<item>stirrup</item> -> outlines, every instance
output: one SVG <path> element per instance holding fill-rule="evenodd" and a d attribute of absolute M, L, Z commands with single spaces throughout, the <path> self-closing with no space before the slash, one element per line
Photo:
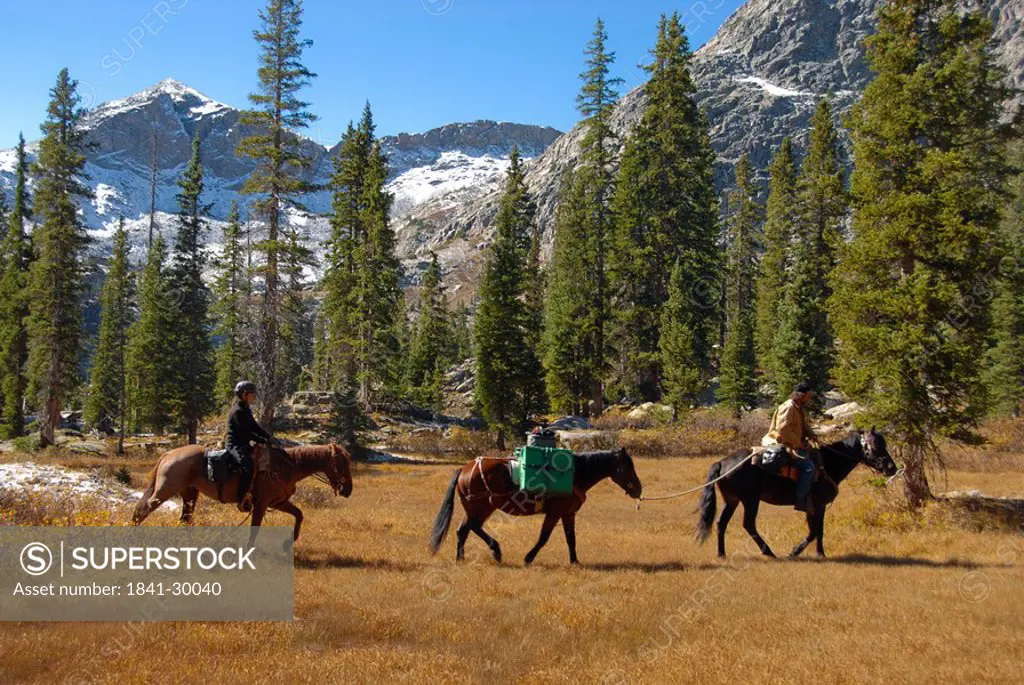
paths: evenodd
<path fill-rule="evenodd" d="M 251 492 L 247 492 L 246 494 L 238 504 L 238 509 L 243 513 L 249 513 L 253 510 L 254 504 L 253 497 Z"/>

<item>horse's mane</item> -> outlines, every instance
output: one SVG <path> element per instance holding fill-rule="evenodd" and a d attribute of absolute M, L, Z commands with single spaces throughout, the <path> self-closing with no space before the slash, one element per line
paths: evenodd
<path fill-rule="evenodd" d="M 317 465 L 322 465 L 333 456 L 332 447 L 336 447 L 339 454 L 344 457 L 346 462 L 350 462 L 350 455 L 346 449 L 340 445 L 303 445 L 284 448 L 285 453 L 298 465 L 302 466 Z"/>
<path fill-rule="evenodd" d="M 622 450 L 617 449 L 615 450 L 611 450 L 584 452 L 579 452 L 575 453 L 576 458 L 589 462 L 608 460 L 618 458 Z"/>
<path fill-rule="evenodd" d="M 858 448 L 858 444 L 860 440 L 860 432 L 856 430 L 852 430 L 840 440 L 828 443 L 823 445 L 823 449 L 830 449 L 838 451 L 842 446 L 848 449 L 852 452 L 856 452 Z"/>

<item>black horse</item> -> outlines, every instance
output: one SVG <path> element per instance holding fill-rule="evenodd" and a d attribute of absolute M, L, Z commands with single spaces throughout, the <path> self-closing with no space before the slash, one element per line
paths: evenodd
<path fill-rule="evenodd" d="M 769 474 L 749 461 L 751 450 L 739 451 L 712 465 L 702 497 L 696 537 L 702 544 L 709 536 L 716 512 L 717 498 L 712 481 L 735 468 L 735 470 L 717 484 L 726 503 L 718 520 L 718 557 L 725 557 L 725 537 L 728 524 L 738 505 L 742 502 L 744 509 L 743 526 L 765 556 L 775 557 L 774 553 L 756 531 L 756 520 L 760 502 L 791 507 L 795 504 L 795 483 L 789 479 Z M 813 513 L 807 514 L 808 536 L 791 551 L 790 556 L 795 558 L 816 538 L 818 555 L 824 558 L 823 531 L 825 507 L 838 496 L 838 484 L 844 480 L 859 463 L 887 476 L 893 476 L 899 470 L 887 450 L 884 437 L 873 428 L 865 432 L 854 432 L 841 441 L 826 445 L 821 448 L 822 473 L 812 489 Z M 739 466 L 746 459 L 746 464 Z"/>

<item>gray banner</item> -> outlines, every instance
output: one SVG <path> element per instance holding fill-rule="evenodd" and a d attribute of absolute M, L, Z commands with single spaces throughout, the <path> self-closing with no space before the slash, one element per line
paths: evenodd
<path fill-rule="evenodd" d="M 292 621 L 294 616 L 294 565 L 291 527 L 261 527 L 253 545 L 249 545 L 250 527 L 34 527 L 0 526 L 0 621 Z"/>

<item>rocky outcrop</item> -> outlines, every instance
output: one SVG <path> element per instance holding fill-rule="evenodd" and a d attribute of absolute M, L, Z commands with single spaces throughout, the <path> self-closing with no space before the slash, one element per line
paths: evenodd
<path fill-rule="evenodd" d="M 819 97 L 830 96 L 840 117 L 849 110 L 872 77 L 862 42 L 875 28 L 877 10 L 884 0 L 750 0 L 724 23 L 714 38 L 694 53 L 693 72 L 699 90 L 698 100 L 708 113 L 712 145 L 718 157 L 714 178 L 721 192 L 734 182 L 733 164 L 746 153 L 763 181 L 773 151 L 785 136 L 793 136 L 799 150 L 806 142 L 811 114 Z M 475 253 L 486 248 L 500 195 L 500 187 L 472 203 L 416 215 L 419 230 L 462 282 L 473 282 L 472 274 L 459 274 L 459 270 L 478 269 L 481 258 Z M 526 181 L 538 204 L 538 218 L 550 253 L 560 180 L 566 169 L 577 164 L 582 131 L 578 126 L 553 143 L 540 157 L 530 163 Z M 1024 87 L 1024 7 L 1019 0 L 984 0 L 995 23 L 1000 62 L 1008 69 L 1013 85 Z M 626 137 L 645 109 L 642 87 L 624 95 L 613 116 L 613 126 L 620 137 Z"/>

